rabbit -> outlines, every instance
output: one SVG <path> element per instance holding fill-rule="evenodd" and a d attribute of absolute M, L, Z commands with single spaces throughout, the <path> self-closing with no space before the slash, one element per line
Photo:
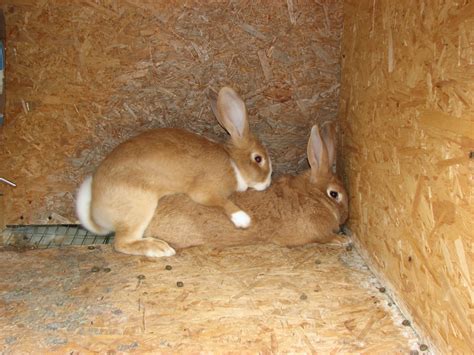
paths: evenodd
<path fill-rule="evenodd" d="M 174 128 L 160 128 L 145 132 L 117 146 L 100 164 L 93 175 L 86 178 L 78 190 L 76 205 L 77 215 L 82 225 L 91 232 L 102 235 L 115 231 L 114 250 L 127 254 L 153 257 L 172 256 L 176 251 L 167 243 L 161 240 L 144 236 L 144 232 L 155 213 L 159 201 L 165 196 L 175 194 L 185 194 L 193 201 L 203 205 L 217 207 L 226 214 L 237 228 L 248 228 L 251 224 L 250 216 L 230 200 L 229 196 L 236 191 L 241 192 L 251 188 L 261 192 L 271 185 L 272 165 L 267 150 L 250 131 L 244 102 L 232 88 L 223 87 L 211 105 L 218 121 L 230 135 L 230 140 L 224 144 L 220 144 L 188 131 Z"/>
<path fill-rule="evenodd" d="M 320 131 L 317 125 L 312 127 L 307 147 L 307 157 L 311 168 L 296 176 L 284 175 L 274 181 L 268 190 L 258 193 L 251 191 L 241 194 L 236 194 L 235 200 L 255 217 L 253 225 L 248 230 L 237 230 L 220 218 L 219 213 L 216 209 L 202 206 L 195 206 L 186 196 L 178 195 L 167 197 L 159 206 L 150 224 L 145 232 L 145 236 L 159 238 L 176 249 L 181 249 L 205 244 L 217 248 L 232 246 L 271 242 L 282 246 L 292 247 L 315 242 L 342 245 L 349 241 L 336 233 L 348 217 L 348 195 L 341 182 L 332 171 L 335 161 L 335 133 L 333 125 L 327 124 Z"/>

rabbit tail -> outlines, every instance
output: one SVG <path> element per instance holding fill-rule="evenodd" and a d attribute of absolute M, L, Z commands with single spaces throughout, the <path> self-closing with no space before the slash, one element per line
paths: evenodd
<path fill-rule="evenodd" d="M 105 235 L 113 231 L 105 228 L 96 223 L 93 219 L 91 213 L 92 187 L 92 176 L 88 176 L 84 181 L 80 187 L 78 191 L 76 203 L 76 207 L 77 215 L 79 219 L 81 224 L 88 230 L 98 235 Z"/>

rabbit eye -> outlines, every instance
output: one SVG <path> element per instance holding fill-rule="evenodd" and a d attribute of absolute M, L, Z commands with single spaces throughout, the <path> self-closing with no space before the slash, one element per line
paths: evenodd
<path fill-rule="evenodd" d="M 260 167 L 262 167 L 265 161 L 264 157 L 258 153 L 257 152 L 253 152 L 250 157 L 251 159 L 252 160 L 256 162 Z"/>
<path fill-rule="evenodd" d="M 332 198 L 337 199 L 339 195 L 338 192 L 331 190 L 329 193 L 329 194 Z"/>

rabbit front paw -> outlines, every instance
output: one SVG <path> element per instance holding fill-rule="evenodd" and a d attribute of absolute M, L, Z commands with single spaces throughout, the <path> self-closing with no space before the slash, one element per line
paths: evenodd
<path fill-rule="evenodd" d="M 237 211 L 239 212 L 232 213 L 231 218 L 232 221 L 237 228 L 247 228 L 249 227 L 251 223 L 251 219 L 249 215 L 243 211 Z"/>

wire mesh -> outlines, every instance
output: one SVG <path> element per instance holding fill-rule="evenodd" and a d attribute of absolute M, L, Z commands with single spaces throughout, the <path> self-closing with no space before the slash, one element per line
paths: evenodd
<path fill-rule="evenodd" d="M 75 245 L 86 245 L 109 244 L 112 242 L 114 236 L 113 233 L 103 236 L 96 235 L 86 230 L 79 225 L 16 225 L 8 226 L 1 234 L 1 245 L 6 246 L 43 249 L 48 248 L 54 248 Z"/>

